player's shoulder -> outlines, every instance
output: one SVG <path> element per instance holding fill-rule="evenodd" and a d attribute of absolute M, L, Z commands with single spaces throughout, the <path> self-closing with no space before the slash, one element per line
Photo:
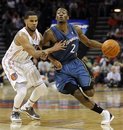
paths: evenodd
<path fill-rule="evenodd" d="M 22 35 L 27 36 L 27 34 L 24 28 L 20 29 L 16 34 L 18 36 L 24 36 Z"/>
<path fill-rule="evenodd" d="M 26 33 L 20 30 L 16 33 L 16 34 L 13 40 L 17 45 L 20 45 L 20 41 L 24 40 L 28 40 L 29 39 Z"/>
<path fill-rule="evenodd" d="M 52 31 L 51 27 L 49 28 L 44 32 L 48 33 L 51 33 Z"/>
<path fill-rule="evenodd" d="M 53 33 L 51 28 L 47 28 L 49 29 L 45 30 L 44 35 L 47 35 L 48 37 L 52 37 Z"/>
<path fill-rule="evenodd" d="M 77 32 L 82 29 L 78 26 L 80 25 L 77 25 L 69 23 L 68 25 L 73 27 L 71 28 L 74 28 Z"/>
<path fill-rule="evenodd" d="M 82 30 L 79 25 L 74 25 L 75 30 L 80 34 L 81 33 L 83 33 Z"/>
<path fill-rule="evenodd" d="M 28 36 L 25 32 L 21 31 L 20 32 L 19 30 L 15 36 L 17 38 L 19 38 L 28 37 Z"/>
<path fill-rule="evenodd" d="M 73 27 L 77 30 L 82 29 L 78 26 L 80 25 L 73 25 Z"/>
<path fill-rule="evenodd" d="M 23 29 L 19 30 L 16 34 L 14 38 L 14 41 L 17 42 L 21 40 L 21 39 L 25 39 L 28 40 L 29 38 L 26 32 L 25 32 L 21 30 Z"/>

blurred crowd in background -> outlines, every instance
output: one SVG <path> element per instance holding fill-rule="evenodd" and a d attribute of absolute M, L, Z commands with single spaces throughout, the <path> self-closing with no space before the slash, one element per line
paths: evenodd
<path fill-rule="evenodd" d="M 56 10 L 60 7 L 62 7 L 66 8 L 69 12 L 70 18 L 73 19 L 88 19 L 90 20 L 95 17 L 100 16 L 109 16 L 109 15 L 114 7 L 115 6 L 118 4 L 118 0 L 103 0 L 105 1 L 99 0 L 56 0 L 13 0 L 1 0 L 2 6 L 1 5 L 2 11 L 3 29 L 4 34 L 5 32 L 6 40 L 6 46 L 8 47 L 10 44 L 10 42 L 13 38 L 15 34 L 19 29 L 23 27 L 24 23 L 23 24 L 23 19 L 24 13 L 28 10 L 33 10 L 37 12 L 39 16 L 39 24 L 38 28 L 41 33 L 42 33 L 49 27 L 50 27 L 52 19 L 55 19 L 55 14 Z"/>
<path fill-rule="evenodd" d="M 1 10 L 2 16 L 1 15 L 2 21 L 2 31 L 4 32 L 5 36 L 5 42 L 6 48 L 8 48 L 16 32 L 24 26 L 23 19 L 24 13 L 29 10 L 33 10 L 37 12 L 39 16 L 39 23 L 38 27 L 39 31 L 43 34 L 46 29 L 50 27 L 51 23 L 52 20 L 55 19 L 55 14 L 56 10 L 60 7 L 62 7 L 66 8 L 69 12 L 70 18 L 73 19 L 87 19 L 90 21 L 96 17 L 109 17 L 107 24 L 109 25 L 110 29 L 107 35 L 106 39 L 110 39 L 111 38 L 122 41 L 123 37 L 123 12 L 118 13 L 114 13 L 113 10 L 118 4 L 119 0 L 103 0 L 105 1 L 99 0 L 1 0 L 2 8 Z M 82 58 L 90 69 L 95 79 L 95 83 L 98 84 L 98 83 L 105 84 L 109 87 L 123 87 L 123 67 L 121 63 L 123 63 L 123 53 L 121 52 L 118 57 L 113 59 L 109 59 L 102 55 L 92 58 L 84 57 Z M 54 66 L 48 61 L 41 61 L 34 59 L 33 60 L 34 62 L 38 68 L 41 74 L 44 81 L 45 81 L 48 87 L 50 83 L 54 82 L 54 77 L 55 75 L 54 70 Z M 0 85 L 2 86 L 4 82 L 3 83 L 3 78 L 5 78 L 5 75 L 1 66 L 0 67 Z"/>

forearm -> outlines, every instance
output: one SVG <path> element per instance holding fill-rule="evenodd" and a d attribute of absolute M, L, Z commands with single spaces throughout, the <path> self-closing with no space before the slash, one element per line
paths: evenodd
<path fill-rule="evenodd" d="M 48 55 L 48 59 L 51 60 L 49 61 L 53 63 L 56 59 L 55 59 L 50 55 Z"/>
<path fill-rule="evenodd" d="M 102 43 L 95 40 L 89 40 L 89 47 L 93 48 L 97 48 L 101 49 L 102 47 Z"/>
<path fill-rule="evenodd" d="M 44 50 L 49 54 L 50 54 L 57 51 L 58 50 L 53 49 L 55 48 L 53 47 L 49 48 Z"/>
<path fill-rule="evenodd" d="M 42 50 L 37 50 L 32 46 L 28 46 L 28 45 L 24 47 L 24 49 L 28 54 L 34 58 L 36 58 L 36 59 L 41 57 L 42 54 Z"/>
<path fill-rule="evenodd" d="M 32 53 L 32 57 L 37 59 L 41 57 L 42 53 L 42 51 L 40 50 L 38 50 Z"/>

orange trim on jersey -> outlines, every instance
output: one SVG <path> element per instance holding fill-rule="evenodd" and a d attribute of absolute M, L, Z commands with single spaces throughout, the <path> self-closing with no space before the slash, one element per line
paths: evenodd
<path fill-rule="evenodd" d="M 8 58 L 8 66 L 9 68 L 14 70 L 15 69 L 11 66 L 14 65 L 14 61 L 11 60 L 15 58 L 14 57 L 22 50 L 18 50 L 18 52 L 17 50 L 9 60 Z M 11 77 L 9 70 L 7 67 L 6 63 L 5 63 L 7 58 L 9 54 L 9 52 L 5 55 L 5 59 L 4 57 L 3 62 L 5 71 L 9 72 L 8 73 L 8 76 Z M 12 50 L 11 48 L 10 52 Z"/>
<path fill-rule="evenodd" d="M 11 66 L 14 65 L 14 61 L 11 61 L 16 57 L 14 56 L 18 56 L 16 55 L 22 50 L 17 50 L 19 51 L 16 51 L 13 55 L 8 61 L 8 62 L 10 69 L 14 68 Z M 12 63 L 11 64 L 11 62 L 12 62 Z"/>

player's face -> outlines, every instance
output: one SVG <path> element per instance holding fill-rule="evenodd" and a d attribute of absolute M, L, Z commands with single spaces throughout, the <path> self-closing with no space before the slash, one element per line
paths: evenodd
<path fill-rule="evenodd" d="M 56 20 L 60 23 L 62 23 L 66 22 L 69 18 L 68 14 L 66 9 L 58 9 L 56 13 Z"/>
<path fill-rule="evenodd" d="M 33 16 L 29 16 L 28 19 L 25 20 L 26 27 L 31 31 L 34 32 L 36 30 L 38 23 L 38 17 L 35 15 L 31 15 Z"/>

